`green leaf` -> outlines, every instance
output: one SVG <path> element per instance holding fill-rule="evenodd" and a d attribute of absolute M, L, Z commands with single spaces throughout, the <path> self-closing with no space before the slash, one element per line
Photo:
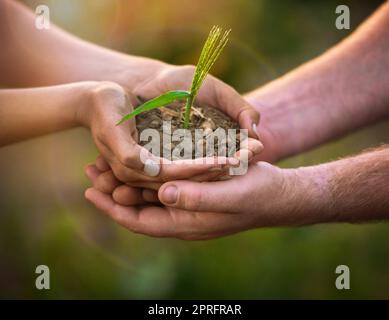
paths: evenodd
<path fill-rule="evenodd" d="M 191 94 L 191 98 L 187 102 L 185 109 L 184 120 L 184 128 L 189 128 L 189 123 L 190 111 L 195 98 L 202 84 L 210 70 L 213 65 L 226 45 L 228 41 L 229 34 L 231 30 L 223 31 L 223 29 L 217 26 L 213 26 L 205 42 L 198 61 L 193 78 L 190 90 Z"/>
<path fill-rule="evenodd" d="M 146 102 L 138 107 L 133 111 L 122 118 L 116 125 L 119 125 L 128 120 L 143 112 L 147 111 L 164 106 L 171 103 L 183 99 L 188 98 L 192 95 L 189 91 L 179 90 L 174 91 L 170 91 L 155 98 Z"/>

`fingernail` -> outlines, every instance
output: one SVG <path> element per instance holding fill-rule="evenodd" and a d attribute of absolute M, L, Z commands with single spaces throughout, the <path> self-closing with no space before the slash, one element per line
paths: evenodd
<path fill-rule="evenodd" d="M 252 123 L 252 128 L 257 138 L 259 139 L 259 135 L 257 129 L 257 125 L 254 121 L 254 123 Z"/>
<path fill-rule="evenodd" d="M 258 148 L 255 148 L 255 150 L 253 150 L 254 154 L 256 155 L 262 152 L 264 148 L 264 146 L 261 142 L 258 144 Z"/>
<path fill-rule="evenodd" d="M 152 177 L 154 177 L 158 175 L 160 170 L 160 164 L 155 161 L 151 159 L 147 159 L 144 164 L 144 173 L 149 176 Z"/>
<path fill-rule="evenodd" d="M 253 158 L 253 154 L 251 150 L 245 149 L 243 149 L 239 151 L 239 159 L 242 161 L 246 161 L 250 162 Z"/>
<path fill-rule="evenodd" d="M 85 190 L 84 195 L 87 200 L 91 201 L 92 197 L 93 190 L 91 189 L 93 188 L 89 188 Z"/>
<path fill-rule="evenodd" d="M 163 191 L 163 201 L 168 204 L 172 204 L 176 203 L 177 199 L 177 187 L 173 185 L 169 186 Z"/>
<path fill-rule="evenodd" d="M 239 163 L 239 159 L 231 157 L 231 158 L 228 159 L 228 164 L 233 165 L 231 166 L 235 166 L 239 165 L 240 161 Z"/>
<path fill-rule="evenodd" d="M 91 174 L 90 169 L 91 168 L 87 167 L 85 169 L 85 174 L 88 179 L 91 179 Z"/>
<path fill-rule="evenodd" d="M 211 167 L 213 168 L 209 168 L 208 171 L 211 172 L 219 172 L 223 171 L 223 168 L 221 167 Z"/>

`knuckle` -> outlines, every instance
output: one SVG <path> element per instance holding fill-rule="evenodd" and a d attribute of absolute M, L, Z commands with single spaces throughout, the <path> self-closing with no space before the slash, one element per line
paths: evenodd
<path fill-rule="evenodd" d="M 125 91 L 123 87 L 116 83 L 107 81 L 104 81 L 99 83 L 92 89 L 91 93 L 94 101 L 96 102 L 100 102 L 114 99 L 120 101 L 125 101 L 127 100 L 127 96 Z"/>
<path fill-rule="evenodd" d="M 129 167 L 133 167 L 138 160 L 139 162 L 139 158 L 137 153 L 133 152 L 127 152 L 127 153 L 120 155 L 119 158 L 120 162 L 124 165 Z"/>
<path fill-rule="evenodd" d="M 164 69 L 160 71 L 157 75 L 155 79 L 157 84 L 159 85 L 159 89 L 169 90 L 188 87 L 191 83 L 196 67 L 192 65 L 184 65 L 180 66 L 172 66 Z"/>
<path fill-rule="evenodd" d="M 114 174 L 117 179 L 124 182 L 128 180 L 128 177 L 127 172 L 123 166 L 119 165 L 114 165 L 112 168 Z"/>
<path fill-rule="evenodd" d="M 96 181 L 95 188 L 101 192 L 106 193 L 108 194 L 112 192 L 112 190 L 111 185 L 107 185 L 107 183 L 103 180 L 105 179 L 99 179 Z"/>
<path fill-rule="evenodd" d="M 180 68 L 181 78 L 183 82 L 183 85 L 188 85 L 192 80 L 193 76 L 195 72 L 196 67 L 192 65 L 186 65 L 179 67 Z"/>
<path fill-rule="evenodd" d="M 104 143 L 106 143 L 109 139 L 110 135 L 109 130 L 108 131 L 105 127 L 105 125 L 102 125 L 98 131 L 94 133 L 99 142 L 100 141 Z"/>
<path fill-rule="evenodd" d="M 249 105 L 248 104 L 244 104 L 240 109 L 237 114 L 237 119 L 239 123 L 241 123 L 243 119 L 244 119 L 246 115 L 249 116 L 253 116 L 255 114 L 255 110 Z"/>
<path fill-rule="evenodd" d="M 193 75 L 193 74 L 195 71 L 196 67 L 194 65 L 186 64 L 188 65 L 183 65 L 179 67 L 182 73 L 188 75 Z"/>
<path fill-rule="evenodd" d="M 117 181 L 117 180 L 114 175 L 112 171 L 110 170 L 109 170 L 100 175 L 101 179 L 106 183 L 112 185 L 116 185 Z"/>
<path fill-rule="evenodd" d="M 170 78 L 174 79 L 174 84 L 179 86 L 180 87 L 187 87 L 190 85 L 194 75 L 196 67 L 192 65 L 184 65 L 172 69 L 171 72 L 169 79 Z"/>
<path fill-rule="evenodd" d="M 185 65 L 183 66 L 183 70 L 184 70 L 189 73 L 194 73 L 196 68 L 196 66 L 192 65 Z"/>
<path fill-rule="evenodd" d="M 107 81 L 103 81 L 98 84 L 95 90 L 97 91 L 95 92 L 110 93 L 119 93 L 124 94 L 125 92 L 122 86 L 114 82 Z"/>

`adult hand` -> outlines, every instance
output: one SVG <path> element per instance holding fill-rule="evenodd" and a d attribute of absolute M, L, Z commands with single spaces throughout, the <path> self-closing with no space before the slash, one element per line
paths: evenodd
<path fill-rule="evenodd" d="M 141 191 L 126 185 L 119 185 L 111 173 L 102 176 L 101 165 L 87 167 L 86 172 L 88 177 L 92 180 L 94 187 L 87 190 L 85 194 L 86 198 L 120 224 L 133 232 L 160 237 L 171 237 L 189 240 L 198 240 L 215 238 L 258 227 L 264 227 L 308 224 L 324 220 L 320 200 L 325 197 L 317 182 L 316 174 L 310 169 L 281 169 L 263 162 L 250 166 L 248 173 L 243 176 L 236 176 L 230 180 L 214 182 L 172 181 L 165 183 L 158 192 L 147 190 Z M 106 193 L 100 191 L 101 183 L 106 187 Z M 165 206 L 158 206 L 151 203 L 161 201 Z"/>
<path fill-rule="evenodd" d="M 135 77 L 136 81 L 134 84 L 134 76 L 133 72 L 128 74 L 128 80 L 124 77 L 118 77 L 118 82 L 125 87 L 133 94 L 142 101 L 151 99 L 161 94 L 171 90 L 189 90 L 195 70 L 195 66 L 188 65 L 182 66 L 176 66 L 153 61 L 140 68 L 137 72 L 142 74 L 143 69 L 143 76 Z M 204 82 L 197 96 L 196 101 L 199 105 L 207 105 L 218 109 L 229 115 L 233 119 L 238 122 L 241 128 L 247 129 L 250 137 L 258 139 L 257 128 L 259 121 L 259 114 L 235 89 L 209 74 Z"/>

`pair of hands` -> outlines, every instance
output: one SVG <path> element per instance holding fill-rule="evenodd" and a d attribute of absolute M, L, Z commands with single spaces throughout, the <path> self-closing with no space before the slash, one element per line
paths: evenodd
<path fill-rule="evenodd" d="M 273 226 L 280 225 L 280 221 L 286 224 L 300 224 L 302 220 L 297 220 L 296 215 L 290 215 L 294 210 L 293 204 L 295 199 L 293 191 L 297 186 L 298 176 L 294 170 L 283 170 L 264 162 L 259 162 L 250 166 L 248 172 L 244 175 L 235 177 L 229 180 L 208 182 L 201 182 L 186 180 L 169 181 L 163 184 L 158 191 L 147 189 L 134 188 L 117 180 L 104 159 L 100 156 L 94 165 L 86 166 L 86 175 L 92 181 L 93 187 L 86 190 L 85 195 L 88 200 L 118 223 L 133 232 L 158 237 L 171 237 L 187 240 L 202 240 L 215 238 L 258 227 Z"/>
<path fill-rule="evenodd" d="M 156 190 L 161 182 L 176 179 L 184 179 L 195 178 L 202 181 L 211 179 L 216 175 L 208 172 L 214 168 L 227 169 L 232 166 L 236 166 L 237 162 L 235 158 L 226 159 L 226 164 L 222 166 L 223 160 L 213 164 L 203 163 L 202 159 L 198 159 L 195 163 L 182 161 L 178 164 L 164 160 L 163 165 L 161 160 L 149 154 L 150 158 L 158 165 L 159 174 L 153 178 L 146 169 L 140 157 L 141 152 L 148 152 L 137 144 L 137 131 L 133 120 L 118 126 L 115 125 L 121 117 L 130 111 L 130 106 L 139 104 L 142 100 L 148 100 L 170 90 L 187 89 L 190 85 L 195 68 L 191 66 L 174 66 L 161 63 L 157 63 L 150 69 L 146 68 L 144 78 L 138 80 L 135 85 L 124 86 L 125 84 L 134 82 L 119 76 L 117 83 L 112 82 L 100 83 L 94 86 L 91 91 L 92 101 L 77 112 L 78 122 L 90 127 L 94 141 L 104 159 L 106 159 L 117 178 L 124 183 L 138 183 L 138 187 L 150 187 Z M 213 77 L 208 77 L 200 91 L 197 98 L 198 103 L 218 108 L 228 114 L 239 123 L 242 128 L 248 129 L 249 137 L 247 146 L 248 158 L 254 161 L 262 150 L 264 146 L 259 142 L 256 130 L 256 125 L 259 121 L 259 114 L 231 87 Z M 132 73 L 127 77 L 134 77 Z"/>
<path fill-rule="evenodd" d="M 163 163 L 156 157 L 149 155 L 159 167 L 159 174 L 155 176 L 148 175 L 140 158 L 142 147 L 137 144 L 137 133 L 134 120 L 116 127 L 115 123 L 127 112 L 130 104 L 135 105 L 170 90 L 189 88 L 194 71 L 192 66 L 173 66 L 160 63 L 145 71 L 144 78 L 139 78 L 135 86 L 127 86 L 125 76 L 118 79 L 118 83 L 104 83 L 94 89 L 90 106 L 78 112 L 79 121 L 91 128 L 94 141 L 101 154 L 94 165 L 86 167 L 86 173 L 94 186 L 86 191 L 86 198 L 109 215 L 120 224 L 133 231 L 154 236 L 166 236 L 187 239 L 208 239 L 256 227 L 260 225 L 272 225 L 272 221 L 278 218 L 273 216 L 275 208 L 268 210 L 264 204 L 268 198 L 284 190 L 284 171 L 265 163 L 258 163 L 250 167 L 249 172 L 243 176 L 237 176 L 230 180 L 227 171 L 229 167 L 238 165 L 236 158 L 228 159 L 226 164 L 205 164 L 201 159 L 196 163 Z M 264 145 L 258 140 L 257 125 L 259 121 L 259 115 L 233 88 L 213 77 L 208 77 L 198 95 L 197 102 L 218 108 L 237 121 L 242 128 L 248 129 L 249 137 L 247 150 L 249 162 L 257 162 Z M 258 218 L 256 204 L 261 204 L 261 219 Z M 204 182 L 221 178 L 225 181 Z"/>

